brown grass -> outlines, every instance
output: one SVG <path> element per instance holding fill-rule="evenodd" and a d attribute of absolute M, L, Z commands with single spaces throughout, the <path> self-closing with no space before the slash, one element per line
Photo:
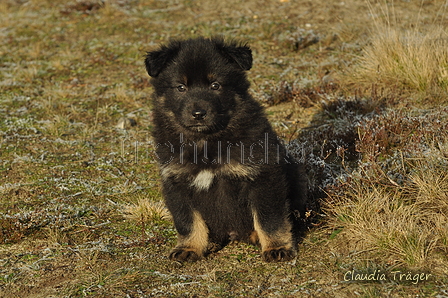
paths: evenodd
<path fill-rule="evenodd" d="M 364 48 L 364 52 L 358 61 L 358 65 L 347 80 L 353 80 L 357 83 L 378 84 L 382 86 L 398 86 L 413 93 L 418 94 L 421 99 L 435 96 L 445 98 L 448 91 L 448 37 L 442 21 L 434 18 L 432 26 L 420 26 L 421 21 L 417 15 L 414 25 L 407 27 L 399 27 L 397 17 L 393 9 L 390 13 L 386 4 L 379 9 L 374 9 L 370 2 L 370 14 L 375 15 L 385 15 L 385 19 L 378 17 L 374 18 L 370 44 Z"/>
<path fill-rule="evenodd" d="M 159 221 L 164 220 L 170 220 L 171 216 L 169 212 L 165 206 L 163 202 L 150 200 L 150 199 L 145 197 L 137 198 L 137 202 L 125 205 L 122 212 L 124 213 L 125 217 L 136 222 L 142 222 L 148 224 Z"/>

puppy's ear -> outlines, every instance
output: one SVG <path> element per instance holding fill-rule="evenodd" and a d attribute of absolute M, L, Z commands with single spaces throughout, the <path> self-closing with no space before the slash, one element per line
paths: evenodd
<path fill-rule="evenodd" d="M 151 77 L 157 77 L 164 68 L 174 59 L 177 54 L 179 50 L 179 46 L 173 43 L 168 47 L 162 46 L 160 50 L 148 52 L 145 58 L 145 63 L 146 69 L 148 73 Z"/>
<path fill-rule="evenodd" d="M 232 61 L 237 63 L 243 70 L 250 70 L 252 66 L 252 52 L 250 48 L 246 45 L 242 45 L 235 41 L 226 42 L 222 36 L 216 36 L 211 38 L 211 40 L 214 44 L 217 49 L 225 56 Z"/>
<path fill-rule="evenodd" d="M 250 70 L 252 66 L 253 59 L 252 58 L 252 53 L 251 49 L 247 46 L 230 46 L 225 48 L 225 50 L 230 57 L 244 70 Z"/>

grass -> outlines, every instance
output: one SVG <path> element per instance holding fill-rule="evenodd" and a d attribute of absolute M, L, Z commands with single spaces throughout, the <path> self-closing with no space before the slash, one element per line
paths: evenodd
<path fill-rule="evenodd" d="M 416 16 L 416 24 L 403 28 L 397 26 L 398 21 L 394 11 L 385 6 L 380 13 L 386 15 L 384 22 L 379 16 L 374 21 L 373 34 L 369 45 L 364 49 L 364 53 L 359 62 L 359 66 L 354 70 L 355 82 L 364 82 L 368 84 L 379 84 L 383 86 L 396 85 L 426 99 L 435 97 L 439 100 L 445 99 L 448 91 L 448 65 L 447 36 L 440 19 L 434 19 L 434 24 L 427 26 L 420 26 L 421 21 Z M 374 16 L 377 12 L 370 2 L 370 11 Z M 444 14 L 442 10 L 442 18 Z"/>
<path fill-rule="evenodd" d="M 123 211 L 126 217 L 137 222 L 140 221 L 143 223 L 148 223 L 150 224 L 162 220 L 170 220 L 171 218 L 170 214 L 163 202 L 159 201 L 153 201 L 146 197 L 147 196 L 143 196 L 137 199 L 137 202 L 125 205 Z"/>
<path fill-rule="evenodd" d="M 388 257 L 391 266 L 402 266 L 419 269 L 446 270 L 443 264 L 446 251 L 446 242 L 447 206 L 446 201 L 447 189 L 447 154 L 446 113 L 437 111 L 418 117 L 408 115 L 404 112 L 392 111 L 366 121 L 358 127 L 360 136 L 357 147 L 363 156 L 358 168 L 350 173 L 350 183 L 345 182 L 344 186 L 335 193 L 336 197 L 330 196 L 325 207 L 326 213 L 331 215 L 330 226 L 344 232 L 337 235 L 342 243 L 354 244 L 349 248 L 367 252 L 375 251 L 380 258 Z"/>
<path fill-rule="evenodd" d="M 357 1 L 329 2 L 257 1 L 211 3 L 207 1 L 85 1 L 7 0 L 0 4 L 0 238 L 0 296 L 5 297 L 298 297 L 430 297 L 446 295 L 448 270 L 447 264 L 448 122 L 446 74 L 445 14 L 437 3 L 396 2 L 392 4 Z M 189 37 L 216 34 L 248 41 L 254 52 L 254 66 L 249 75 L 254 96 L 265 105 L 271 123 L 289 144 L 290 152 L 305 163 L 310 184 L 309 227 L 299 247 L 299 259 L 283 264 L 262 263 L 257 247 L 237 242 L 197 263 L 181 264 L 169 261 L 167 255 L 176 240 L 176 232 L 162 202 L 159 177 L 151 140 L 151 88 L 142 62 L 145 53 L 173 37 Z M 385 282 L 344 282 L 344 275 L 351 270 L 367 273 L 377 269 L 388 274 Z M 392 273 L 398 270 L 406 274 L 429 273 L 432 278 L 418 283 L 394 281 Z"/>
<path fill-rule="evenodd" d="M 376 38 L 372 40 L 372 45 L 365 50 L 366 52 L 364 58 L 361 62 L 359 76 L 373 83 L 380 82 L 384 84 L 397 84 L 404 87 L 424 93 L 439 92 L 447 92 L 447 67 L 446 62 L 448 55 L 445 42 L 446 40 L 445 32 L 438 28 L 431 30 L 425 34 L 420 32 L 417 28 L 410 31 L 400 32 L 395 29 L 385 27 L 381 27 L 377 30 L 384 33 L 376 35 Z"/>
<path fill-rule="evenodd" d="M 447 223 L 445 196 L 446 190 L 436 194 L 429 195 L 422 190 L 428 187 L 446 189 L 445 171 L 436 173 L 442 175 L 442 181 L 421 181 L 421 177 L 411 181 L 409 187 L 380 187 L 377 183 L 369 184 L 363 179 L 355 180 L 352 185 L 353 189 L 342 197 L 331 200 L 326 207 L 327 212 L 332 215 L 330 225 L 343 231 L 335 237 L 343 243 L 349 243 L 348 247 L 352 250 L 371 252 L 377 252 L 377 258 L 387 258 L 391 266 L 403 267 L 418 270 L 442 270 L 445 261 L 447 232 L 445 227 Z M 430 183 L 435 182 L 439 184 Z"/>

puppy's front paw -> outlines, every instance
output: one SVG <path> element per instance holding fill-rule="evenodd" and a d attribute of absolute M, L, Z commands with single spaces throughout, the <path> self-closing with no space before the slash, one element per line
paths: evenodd
<path fill-rule="evenodd" d="M 263 251 L 262 253 L 262 257 L 264 261 L 268 262 L 272 262 L 289 261 L 295 258 L 296 254 L 295 250 L 282 247 L 278 248 L 275 248 Z"/>
<path fill-rule="evenodd" d="M 187 262 L 194 262 L 199 260 L 203 257 L 195 251 L 191 249 L 185 248 L 176 248 L 174 249 L 173 249 L 169 256 L 170 259 L 174 261 Z"/>

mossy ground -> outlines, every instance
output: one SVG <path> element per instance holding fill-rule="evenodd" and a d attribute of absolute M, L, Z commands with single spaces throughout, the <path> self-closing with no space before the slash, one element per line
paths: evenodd
<path fill-rule="evenodd" d="M 389 22 L 394 31 L 417 27 L 423 31 L 435 26 L 446 27 L 448 20 L 439 1 L 383 3 L 358 1 L 163 1 L 139 0 L 84 1 L 6 0 L 0 4 L 0 208 L 0 296 L 5 297 L 309 297 L 442 297 L 448 296 L 447 221 L 448 97 L 443 84 L 434 89 L 418 90 L 379 76 L 370 81 L 358 74 L 379 22 Z M 151 88 L 143 63 L 144 54 L 170 38 L 219 35 L 248 42 L 253 49 L 254 67 L 248 74 L 252 84 L 251 93 L 265 105 L 269 119 L 297 157 L 306 160 L 313 202 L 310 206 L 310 225 L 299 248 L 299 257 L 293 262 L 277 264 L 262 263 L 257 247 L 239 243 L 231 245 L 199 262 L 183 264 L 169 261 L 166 256 L 177 239 L 173 224 L 161 207 L 160 183 L 151 140 Z M 431 274 L 429 281 L 396 281 L 389 274 L 386 281 L 345 281 L 346 273 L 354 270 L 365 273 L 374 270 L 389 273 L 398 270 L 413 275 L 423 272 Z"/>

